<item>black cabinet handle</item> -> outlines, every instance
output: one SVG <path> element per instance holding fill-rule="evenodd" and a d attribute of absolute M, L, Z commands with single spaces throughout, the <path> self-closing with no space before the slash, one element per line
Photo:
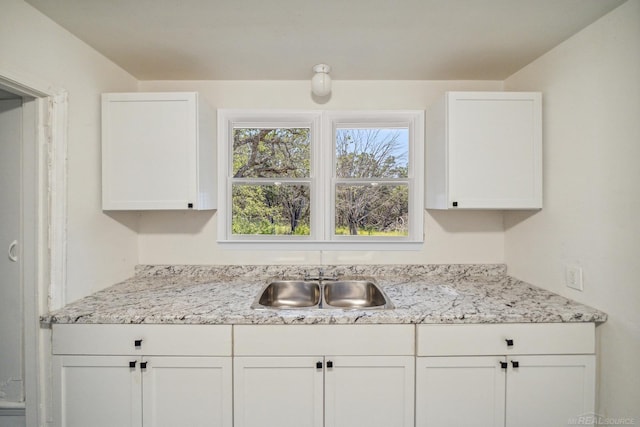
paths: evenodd
<path fill-rule="evenodd" d="M 502 369 L 507 369 L 508 365 L 508 363 L 506 362 L 500 362 L 500 365 Z"/>
<path fill-rule="evenodd" d="M 319 361 L 319 362 L 316 363 L 316 368 L 318 369 L 322 369 L 323 365 L 323 363 Z"/>
<path fill-rule="evenodd" d="M 519 362 L 517 361 L 511 361 L 513 368 L 519 368 Z"/>
<path fill-rule="evenodd" d="M 140 368 L 142 369 L 146 369 L 147 367 L 147 363 L 149 362 L 141 362 L 140 364 Z"/>
<path fill-rule="evenodd" d="M 138 340 L 134 340 L 134 346 L 137 347 L 141 347 L 142 343 L 143 340 L 141 339 L 136 339 Z"/>
<path fill-rule="evenodd" d="M 327 361 L 327 368 L 333 368 L 333 362 L 331 361 Z"/>
<path fill-rule="evenodd" d="M 135 368 L 137 361 L 130 361 L 129 364 L 129 368 Z"/>
<path fill-rule="evenodd" d="M 505 339 L 507 346 L 511 347 L 512 346 L 514 345 L 514 340 L 512 339 Z"/>

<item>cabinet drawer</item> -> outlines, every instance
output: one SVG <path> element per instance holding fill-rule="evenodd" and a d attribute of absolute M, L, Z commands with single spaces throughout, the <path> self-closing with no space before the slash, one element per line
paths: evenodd
<path fill-rule="evenodd" d="M 253 356 L 313 356 L 330 354 L 335 355 L 414 355 L 414 336 L 415 330 L 413 325 L 239 325 L 234 327 L 234 355 Z"/>
<path fill-rule="evenodd" d="M 170 355 L 193 356 L 230 356 L 232 347 L 231 340 L 231 325 L 125 325 L 97 324 L 54 324 L 52 329 L 53 333 L 53 354 L 104 355 Z M 140 346 L 134 345 L 141 339 Z"/>
<path fill-rule="evenodd" d="M 422 356 L 475 355 L 543 354 L 595 354 L 595 325 L 591 323 L 549 323 L 545 324 L 495 324 L 417 325 L 417 355 Z"/>

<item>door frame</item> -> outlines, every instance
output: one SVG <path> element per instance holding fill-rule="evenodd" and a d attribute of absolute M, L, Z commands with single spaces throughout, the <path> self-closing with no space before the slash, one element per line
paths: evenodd
<path fill-rule="evenodd" d="M 24 338 L 24 381 L 26 425 L 33 426 L 45 425 L 51 413 L 50 363 L 50 329 L 41 328 L 39 316 L 62 305 L 66 280 L 66 261 L 67 151 L 67 91 L 36 78 L 24 72 L 10 69 L 0 65 L 0 85 L 23 98 L 22 160 L 21 243 L 21 279 L 23 288 Z"/>

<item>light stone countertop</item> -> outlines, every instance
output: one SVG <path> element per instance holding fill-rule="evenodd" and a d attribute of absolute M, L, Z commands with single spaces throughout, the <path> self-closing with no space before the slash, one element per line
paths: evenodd
<path fill-rule="evenodd" d="M 490 323 L 575 322 L 604 322 L 608 318 L 605 313 L 508 276 L 505 265 L 370 265 L 341 266 L 321 266 L 326 276 L 361 277 L 374 277 L 395 305 L 395 309 L 385 310 L 297 309 L 271 310 L 252 310 L 250 306 L 269 277 L 302 277 L 307 272 L 316 276 L 319 266 L 138 266 L 134 277 L 70 304 L 41 318 L 42 323 L 171 324 L 347 324 Z"/>

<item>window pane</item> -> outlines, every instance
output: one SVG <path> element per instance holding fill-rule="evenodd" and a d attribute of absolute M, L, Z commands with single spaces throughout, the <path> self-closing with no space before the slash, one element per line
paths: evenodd
<path fill-rule="evenodd" d="M 373 128 L 368 129 L 362 128 L 349 129 L 339 128 L 336 132 L 336 176 L 340 178 L 408 178 L 409 133 L 407 128 L 401 129 Z"/>
<path fill-rule="evenodd" d="M 243 184 L 234 184 L 232 190 L 232 234 L 237 235 L 310 235 L 310 189 L 308 185 L 269 184 L 265 185 Z"/>
<path fill-rule="evenodd" d="M 277 128 L 273 129 L 251 128 L 233 128 L 233 178 L 275 178 L 279 177 L 302 178 L 310 176 L 310 128 Z"/>
<path fill-rule="evenodd" d="M 373 183 L 368 185 L 336 185 L 336 201 L 335 234 L 340 235 L 398 236 L 408 236 L 408 220 L 409 198 L 407 185 L 389 185 Z"/>

